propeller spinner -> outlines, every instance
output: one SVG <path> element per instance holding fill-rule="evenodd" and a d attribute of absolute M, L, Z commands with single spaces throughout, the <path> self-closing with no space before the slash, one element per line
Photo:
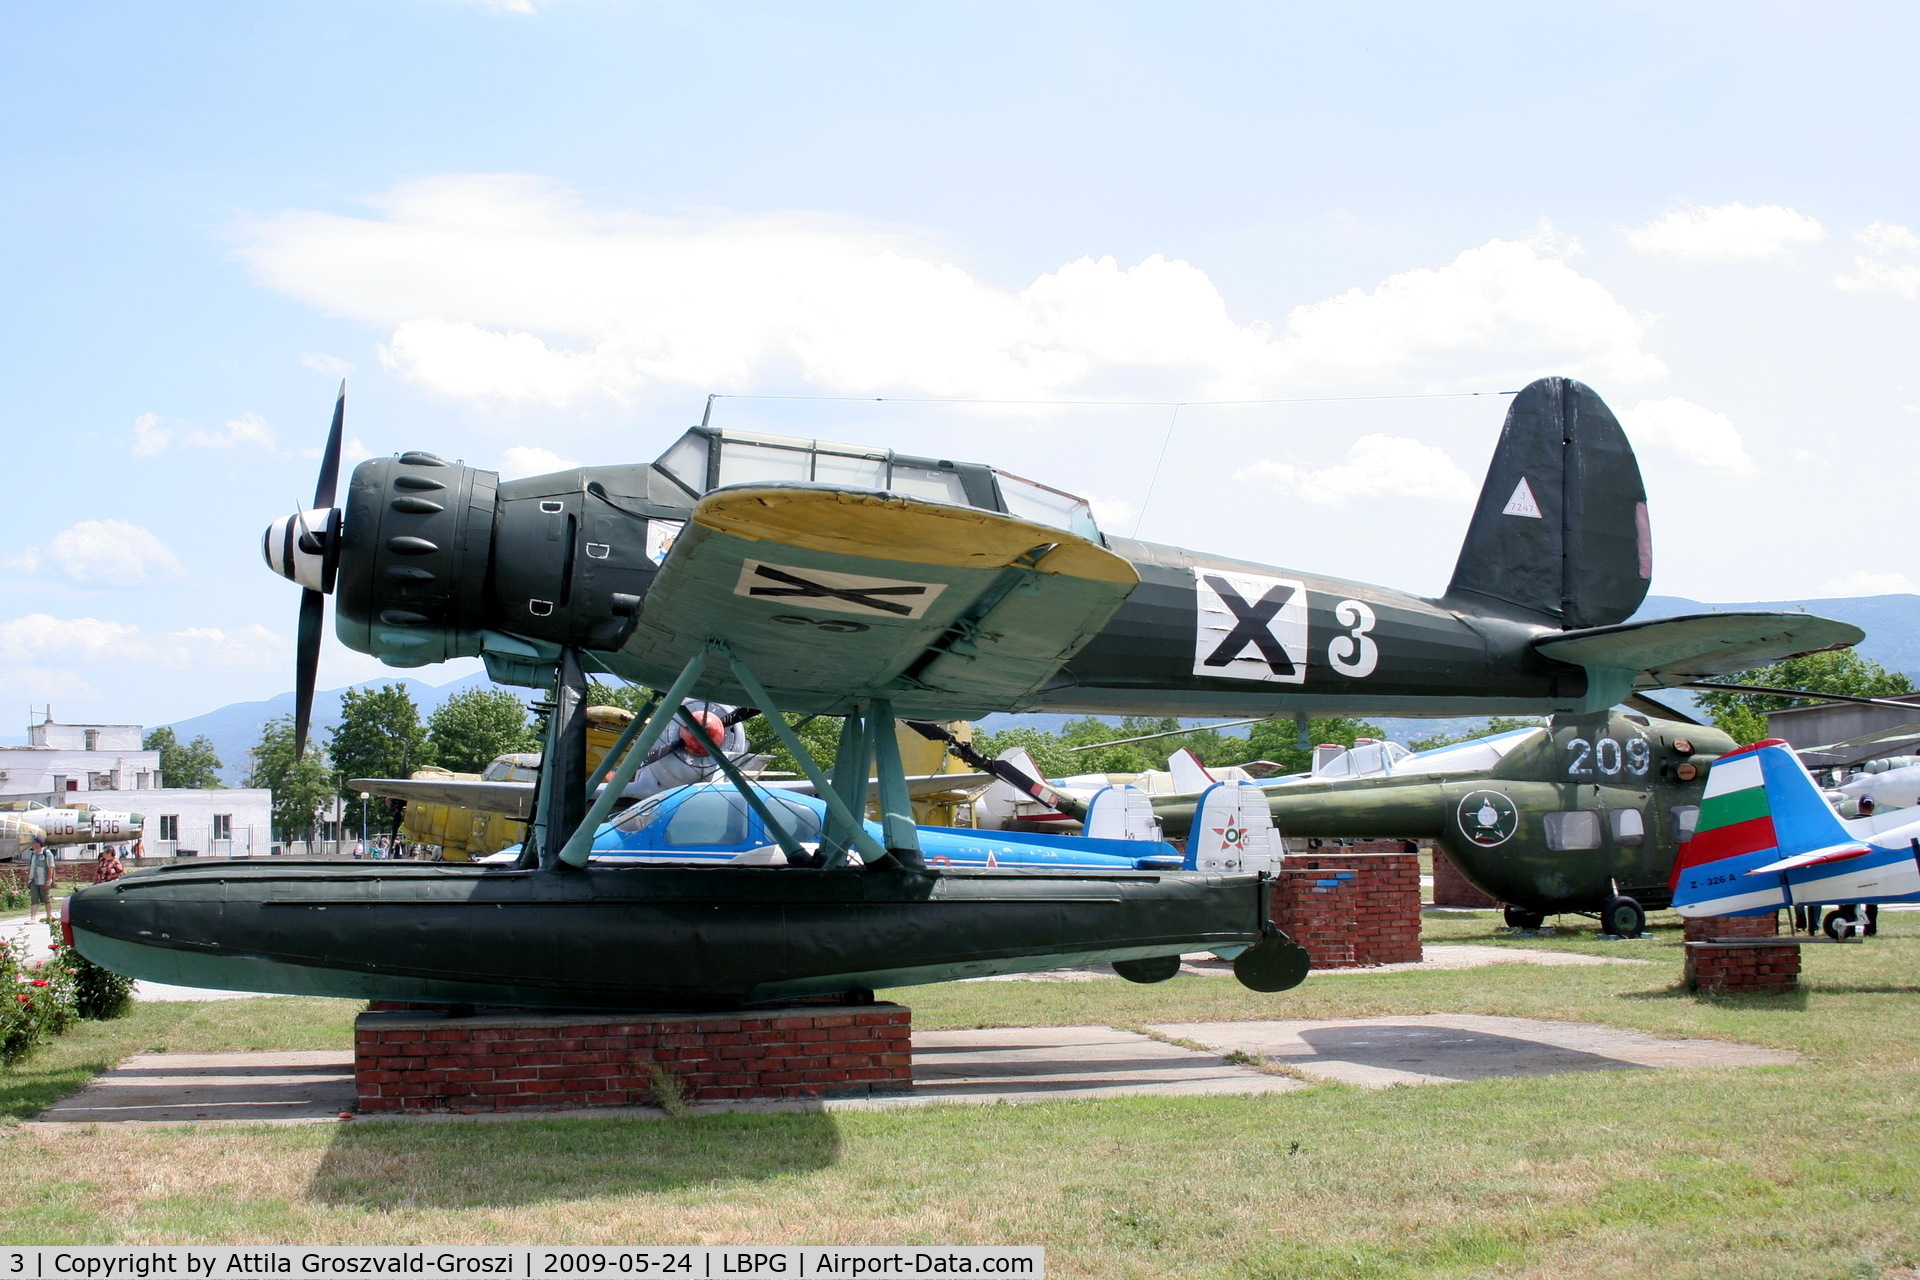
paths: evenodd
<path fill-rule="evenodd" d="M 276 520 L 264 533 L 262 551 L 269 568 L 304 588 L 299 617 L 296 658 L 295 759 L 302 757 L 309 730 L 324 623 L 324 596 L 334 591 L 342 531 L 342 513 L 335 504 L 343 434 L 345 384 L 343 379 L 336 402 L 311 509 Z"/>

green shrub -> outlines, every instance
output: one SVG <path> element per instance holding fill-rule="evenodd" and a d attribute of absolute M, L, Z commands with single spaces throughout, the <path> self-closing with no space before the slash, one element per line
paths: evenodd
<path fill-rule="evenodd" d="M 0 1063 L 15 1063 L 36 1046 L 62 1033 L 77 1019 L 74 971 L 58 943 L 51 945 L 47 955 L 41 958 L 23 954 L 29 944 L 19 942 L 0 947 Z"/>

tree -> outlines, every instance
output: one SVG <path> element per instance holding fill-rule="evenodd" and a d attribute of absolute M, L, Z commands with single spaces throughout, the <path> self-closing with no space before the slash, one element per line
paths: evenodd
<path fill-rule="evenodd" d="M 304 758 L 295 762 L 292 717 L 280 716 L 265 724 L 260 742 L 253 752 L 247 786 L 272 790 L 272 820 L 277 839 L 310 839 L 320 813 L 326 808 L 336 789 L 335 777 L 327 762 L 324 750 L 310 741 Z"/>
<path fill-rule="evenodd" d="M 335 768 L 336 786 L 341 797 L 356 801 L 360 793 L 348 785 L 352 778 L 406 779 L 416 769 L 436 763 L 434 752 L 414 702 L 402 684 L 387 684 L 376 690 L 350 689 L 341 695 L 341 719 L 327 746 Z M 395 811 L 387 800 L 376 798 L 370 802 L 369 820 L 381 826 L 392 826 Z"/>
<path fill-rule="evenodd" d="M 1410 743 L 1410 748 L 1415 751 L 1424 751 L 1474 740 L 1518 729 L 1543 725 L 1544 721 L 1538 718 L 1526 717 L 1497 717 L 1490 717 L 1484 726 L 1458 735 L 1439 735 Z"/>
<path fill-rule="evenodd" d="M 219 789 L 223 786 L 218 773 L 223 767 L 210 738 L 202 735 L 185 744 L 179 743 L 173 729 L 165 726 L 148 731 L 143 740 L 143 749 L 160 752 L 159 767 L 162 782 L 166 787 L 193 789 Z"/>
<path fill-rule="evenodd" d="M 1311 768 L 1313 745 L 1335 744 L 1351 748 L 1359 738 L 1384 739 L 1387 735 L 1378 725 L 1349 717 L 1309 718 L 1308 727 L 1308 747 L 1300 747 L 1297 722 L 1290 718 L 1263 722 L 1252 727 L 1246 740 L 1246 754 L 1237 763 L 1253 760 L 1269 760 L 1281 766 L 1280 773 L 1287 774 L 1305 772 Z"/>
<path fill-rule="evenodd" d="M 654 696 L 654 692 L 642 686 L 627 684 L 615 685 L 604 683 L 596 679 L 589 681 L 586 692 L 584 706 L 606 706 L 620 708 L 639 714 L 647 709 L 648 704 Z"/>
<path fill-rule="evenodd" d="M 1755 685 L 1866 697 L 1897 697 L 1913 693 L 1914 686 L 1905 674 L 1890 671 L 1852 649 L 1814 653 L 1712 679 L 1708 683 Z M 1718 727 L 1743 745 L 1766 736 L 1765 712 L 1810 704 L 1807 700 L 1770 695 L 1707 691 L 1698 693 L 1699 704 L 1707 709 Z"/>
<path fill-rule="evenodd" d="M 524 703 L 508 689 L 471 689 L 454 695 L 435 710 L 428 722 L 428 739 L 438 764 L 456 772 L 479 773 L 499 755 L 540 750 L 540 744 L 529 723 Z"/>
<path fill-rule="evenodd" d="M 835 761 L 842 720 L 836 717 L 808 717 L 788 713 L 786 720 L 822 771 L 830 771 Z M 752 718 L 744 723 L 750 752 L 771 756 L 766 769 L 804 775 L 796 760 L 776 735 L 763 714 Z"/>

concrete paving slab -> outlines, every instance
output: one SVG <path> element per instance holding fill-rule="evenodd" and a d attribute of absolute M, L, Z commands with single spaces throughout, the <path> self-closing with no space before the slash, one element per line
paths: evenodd
<path fill-rule="evenodd" d="M 976 1101 L 987 1102 L 1124 1096 L 1138 1094 L 1175 1095 L 1279 1092 L 1304 1087 L 1298 1080 L 1227 1061 L 1223 1056 L 1166 1043 L 1137 1033 L 1101 1026 L 977 1029 L 912 1033 L 914 1092 L 911 1096 L 865 1100 L 872 1106 Z"/>
<path fill-rule="evenodd" d="M 1101 1026 L 983 1029 L 914 1032 L 914 1089 L 911 1095 L 816 1102 L 747 1101 L 692 1107 L 694 1113 L 889 1109 L 934 1104 L 1018 1102 L 1134 1096 L 1191 1096 L 1287 1092 L 1326 1079 L 1370 1088 L 1576 1071 L 1790 1064 L 1799 1058 L 1793 1053 L 1719 1041 L 1673 1040 L 1598 1025 L 1475 1015 L 1414 1015 L 1340 1020 L 1164 1024 L 1149 1029 L 1162 1038 Z M 293 1124 L 335 1121 L 354 1106 L 351 1054 L 346 1050 L 202 1055 L 150 1054 L 135 1056 L 28 1123 L 40 1131 L 61 1131 L 94 1124 Z M 664 1113 L 646 1106 L 378 1118 L 413 1121 L 658 1118 Z M 1292 1073 L 1283 1075 L 1227 1059 L 1229 1053 L 1255 1054 Z M 1196 1050 L 1168 1040 L 1207 1046 Z"/>
<path fill-rule="evenodd" d="M 1227 1052 L 1255 1053 L 1311 1079 L 1337 1081 L 1369 1088 L 1577 1071 L 1670 1068 L 1710 1068 L 1792 1064 L 1800 1059 L 1795 1053 L 1724 1041 L 1663 1039 L 1644 1033 L 1591 1024 L 1467 1014 L 1437 1014 L 1335 1020 L 1168 1024 L 1151 1027 L 1156 1033 L 1200 1043 Z"/>
<path fill-rule="evenodd" d="M 214 1054 L 141 1054 L 96 1077 L 84 1090 L 41 1113 L 32 1123 L 39 1126 L 111 1123 L 308 1123 L 337 1120 L 339 1113 L 355 1107 L 352 1051 L 327 1050 Z"/>
<path fill-rule="evenodd" d="M 1564 951 L 1476 944 L 1445 944 L 1422 947 L 1422 961 L 1353 968 L 1311 970 L 1309 977 L 1415 971 L 1446 971 L 1509 964 L 1552 966 L 1643 965 L 1651 961 L 1622 957 L 1608 957 Z M 1002 975 L 966 980 L 973 982 L 1084 982 L 1117 977 L 1110 965 L 1098 964 L 1036 972 Z M 1189 976 L 1232 977 L 1232 963 L 1215 958 L 1210 952 L 1182 956 L 1181 974 Z"/>

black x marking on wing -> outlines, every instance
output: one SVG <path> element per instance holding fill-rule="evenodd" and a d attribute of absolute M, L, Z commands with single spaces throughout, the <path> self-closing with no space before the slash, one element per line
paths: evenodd
<path fill-rule="evenodd" d="M 1270 630 L 1270 621 L 1289 601 L 1296 588 L 1283 584 L 1271 587 L 1259 601 L 1250 604 L 1223 578 L 1208 574 L 1204 580 L 1234 615 L 1236 625 L 1202 664 L 1209 666 L 1227 666 L 1251 643 L 1256 647 L 1275 675 L 1289 675 L 1295 672 L 1295 665 L 1283 646 Z"/>
<path fill-rule="evenodd" d="M 928 590 L 925 585 L 882 586 L 851 588 L 831 587 L 763 564 L 756 566 L 755 576 L 789 584 L 785 587 L 751 587 L 747 594 L 754 597 L 790 597 L 835 599 L 879 611 L 910 617 L 912 611 L 909 606 L 892 601 L 872 598 L 878 596 L 922 595 Z"/>

